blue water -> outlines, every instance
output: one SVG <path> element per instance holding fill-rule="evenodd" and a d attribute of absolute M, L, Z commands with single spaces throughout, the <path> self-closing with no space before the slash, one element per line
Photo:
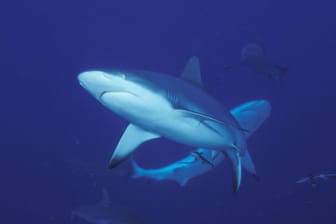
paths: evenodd
<path fill-rule="evenodd" d="M 336 223 L 336 180 L 330 180 L 319 183 L 314 189 L 309 185 L 296 185 L 295 180 L 311 173 L 319 173 L 328 170 L 336 170 L 335 128 L 336 124 L 335 58 L 336 46 L 336 4 L 332 1 L 271 1 L 267 0 L 209 1 L 93 1 L 51 1 L 34 0 L 30 1 L 2 1 L 0 8 L 1 127 L 0 186 L 0 223 L 71 223 L 70 216 L 72 208 L 85 203 L 94 203 L 99 200 L 102 187 L 107 187 L 113 202 L 135 211 L 152 223 L 187 223 L 194 224 L 213 223 Z M 261 179 L 259 183 L 244 172 L 241 189 L 237 195 L 231 195 L 232 187 L 230 166 L 225 163 L 206 175 L 194 179 L 183 188 L 172 182 L 158 182 L 132 179 L 121 174 L 114 177 L 78 175 L 68 161 L 79 161 L 98 164 L 105 168 L 112 152 L 128 122 L 106 109 L 78 85 L 77 76 L 83 70 L 94 68 L 110 68 L 143 69 L 179 75 L 191 55 L 197 55 L 200 59 L 204 83 L 212 94 L 230 109 L 246 101 L 261 98 L 269 100 L 273 106 L 271 116 L 252 137 L 248 144 Z M 245 44 L 256 40 L 261 41 L 265 47 L 269 58 L 289 68 L 282 88 L 274 81 L 265 76 L 259 76 L 244 67 L 228 71 L 223 66 L 240 58 L 241 49 Z M 161 166 L 187 155 L 192 149 L 162 138 L 142 145 L 135 155 L 144 167 Z M 118 169 L 122 171 L 130 169 L 128 161 Z"/>

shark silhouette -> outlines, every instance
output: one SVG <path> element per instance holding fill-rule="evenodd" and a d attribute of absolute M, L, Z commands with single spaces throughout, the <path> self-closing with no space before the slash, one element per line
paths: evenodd
<path fill-rule="evenodd" d="M 124 208 L 114 205 L 110 200 L 107 190 L 103 188 L 102 193 L 102 197 L 100 202 L 92 205 L 87 205 L 76 208 L 71 212 L 72 220 L 74 220 L 77 218 L 84 220 L 89 223 L 98 224 L 145 224 L 144 220 L 137 215 L 131 212 Z"/>
<path fill-rule="evenodd" d="M 268 77 L 282 81 L 284 75 L 288 70 L 288 68 L 278 64 L 271 62 L 267 56 L 265 48 L 260 41 L 256 41 L 245 45 L 242 50 L 241 54 L 241 58 L 238 62 L 225 66 L 226 69 L 231 69 L 237 67 L 241 67 L 245 66 L 250 68 L 254 73 L 258 74 L 267 75 Z"/>
<path fill-rule="evenodd" d="M 225 160 L 225 156 L 221 154 L 213 158 L 213 154 L 212 150 L 202 149 L 204 148 L 199 148 L 195 151 L 202 156 L 202 160 L 197 158 L 192 154 L 178 161 L 163 167 L 154 169 L 144 169 L 137 164 L 133 158 L 131 160 L 134 173 L 133 178 L 147 178 L 157 180 L 170 180 L 178 182 L 182 187 L 190 180 L 195 177 L 202 175 L 212 170 L 214 165 L 215 167 Z M 232 114 L 242 126 L 248 128 L 250 134 L 253 134 L 269 116 L 271 111 L 271 105 L 265 100 L 257 100 L 245 103 L 231 110 Z M 254 176 L 257 176 L 255 166 L 249 154 L 245 154 L 242 160 L 242 166 L 250 173 Z M 248 138 L 249 134 L 245 137 Z"/>
<path fill-rule="evenodd" d="M 131 155 L 134 150 L 141 144 L 147 141 L 163 137 L 186 145 L 214 150 L 215 154 L 222 153 L 231 160 L 234 176 L 234 192 L 238 192 L 241 182 L 241 160 L 247 154 L 246 137 L 250 132 L 238 123 L 229 110 L 207 93 L 203 88 L 198 57 L 192 57 L 188 62 L 180 78 L 155 72 L 118 70 L 106 71 L 86 71 L 79 74 L 78 78 L 80 85 L 106 107 L 130 122 L 122 136 L 110 160 L 109 168 L 115 167 Z"/>
<path fill-rule="evenodd" d="M 307 183 L 311 184 L 312 187 L 315 187 L 319 181 L 325 181 L 329 179 L 335 179 L 336 181 L 336 173 L 322 173 L 317 175 L 311 174 L 308 175 L 308 176 L 301 178 L 295 182 L 299 184 L 305 183 Z"/>

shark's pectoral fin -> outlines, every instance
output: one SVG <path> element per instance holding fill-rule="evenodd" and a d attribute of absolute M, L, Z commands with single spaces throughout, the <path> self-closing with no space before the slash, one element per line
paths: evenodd
<path fill-rule="evenodd" d="M 113 168 L 120 164 L 123 161 L 141 144 L 149 140 L 155 139 L 160 137 L 160 136 L 154 133 L 149 132 L 135 125 L 131 124 L 129 124 L 122 136 L 110 160 L 109 164 L 109 168 Z"/>
<path fill-rule="evenodd" d="M 233 189 L 234 193 L 237 193 L 239 189 L 241 182 L 242 174 L 241 163 L 241 159 L 239 154 L 240 153 L 235 150 L 227 150 L 223 151 L 224 155 L 230 160 L 232 164 L 233 176 Z"/>

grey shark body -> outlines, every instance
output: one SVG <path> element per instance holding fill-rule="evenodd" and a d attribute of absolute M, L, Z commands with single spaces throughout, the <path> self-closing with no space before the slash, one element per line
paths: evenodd
<path fill-rule="evenodd" d="M 259 74 L 266 75 L 271 78 L 276 79 L 281 79 L 288 69 L 285 67 L 274 63 L 270 61 L 266 54 L 266 51 L 263 45 L 259 42 L 255 42 L 247 44 L 243 48 L 241 54 L 241 60 L 238 62 L 234 64 L 226 66 L 227 69 L 231 69 L 235 67 L 248 66 L 254 73 Z"/>
<path fill-rule="evenodd" d="M 232 161 L 235 180 L 235 192 L 239 188 L 241 180 L 241 158 L 246 152 L 245 135 L 249 132 L 237 122 L 229 110 L 204 91 L 201 79 L 198 59 L 194 57 L 189 60 L 181 78 L 154 72 L 144 71 L 127 71 L 123 70 L 105 71 L 89 71 L 79 74 L 78 78 L 81 85 L 106 107 L 130 122 L 119 142 L 111 158 L 109 167 L 113 168 L 124 160 L 142 143 L 156 138 L 163 137 L 186 145 L 214 150 L 224 153 Z"/>
<path fill-rule="evenodd" d="M 195 177 L 200 176 L 214 169 L 212 168 L 219 165 L 226 157 L 220 153 L 213 157 L 213 151 L 208 149 L 198 148 L 196 151 L 197 155 L 201 155 L 202 159 L 198 159 L 193 155 L 191 154 L 180 160 L 163 167 L 152 169 L 145 169 L 141 167 L 132 159 L 132 164 L 134 172 L 133 178 L 144 178 L 153 179 L 158 181 L 165 180 L 170 180 L 178 182 L 182 187 L 190 180 Z M 250 134 L 254 133 L 269 116 L 271 111 L 271 106 L 266 100 L 257 100 L 255 101 L 247 102 L 231 110 L 232 114 L 240 124 L 250 130 Z M 255 166 L 249 154 L 247 152 L 243 158 L 242 156 L 242 166 L 250 173 L 255 176 L 257 176 Z M 249 136 L 251 135 L 246 135 L 246 140 Z"/>
<path fill-rule="evenodd" d="M 89 223 L 98 224 L 145 224 L 144 220 L 143 220 L 137 215 L 131 212 L 126 209 L 112 204 L 105 189 L 103 189 L 102 194 L 102 198 L 100 202 L 92 205 L 81 206 L 76 208 L 72 211 L 72 220 L 75 220 L 77 218 L 84 220 Z"/>
<path fill-rule="evenodd" d="M 324 173 L 316 175 L 312 174 L 309 174 L 308 176 L 301 178 L 295 182 L 299 184 L 306 183 L 311 184 L 311 186 L 315 187 L 319 181 L 325 181 L 329 179 L 335 179 L 336 181 L 336 173 Z"/>

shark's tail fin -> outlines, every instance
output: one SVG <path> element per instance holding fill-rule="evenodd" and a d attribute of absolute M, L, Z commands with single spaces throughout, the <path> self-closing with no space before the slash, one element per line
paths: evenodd
<path fill-rule="evenodd" d="M 232 110 L 232 113 L 242 128 L 249 130 L 245 133 L 246 139 L 257 130 L 267 118 L 270 114 L 271 110 L 271 106 L 269 102 L 265 100 L 254 100 L 256 101 L 251 101 L 243 104 L 239 106 Z M 245 155 L 241 159 L 241 163 L 245 170 L 252 174 L 258 180 L 259 178 L 256 173 L 255 165 L 248 151 L 246 151 Z"/>
<path fill-rule="evenodd" d="M 266 119 L 267 119 L 270 114 L 271 110 L 271 106 L 269 102 L 265 100 L 254 100 L 256 101 L 251 101 L 240 105 L 232 110 L 232 113 L 242 128 L 249 130 L 245 133 L 247 138 L 257 130 Z"/>
<path fill-rule="evenodd" d="M 132 167 L 134 172 L 132 177 L 135 178 L 145 177 L 144 176 L 144 169 L 139 166 L 135 161 L 133 157 L 130 158 L 132 159 L 130 159 Z"/>

